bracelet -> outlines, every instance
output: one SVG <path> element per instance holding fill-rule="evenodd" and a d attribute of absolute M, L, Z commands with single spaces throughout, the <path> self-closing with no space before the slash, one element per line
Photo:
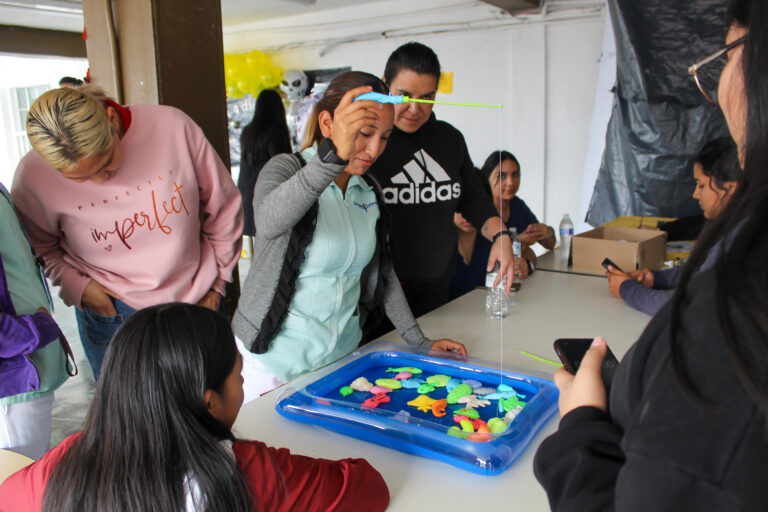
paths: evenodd
<path fill-rule="evenodd" d="M 500 237 L 504 235 L 506 235 L 510 237 L 510 239 L 514 239 L 511 231 L 507 230 L 502 230 L 495 234 L 492 239 L 492 243 L 496 243 L 494 242 Z"/>

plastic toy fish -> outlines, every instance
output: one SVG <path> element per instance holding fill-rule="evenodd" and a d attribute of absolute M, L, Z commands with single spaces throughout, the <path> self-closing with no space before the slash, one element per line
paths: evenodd
<path fill-rule="evenodd" d="M 409 367 L 400 367 L 398 368 L 388 368 L 385 372 L 392 373 L 409 372 L 414 375 L 418 375 L 422 373 L 422 370 L 417 368 Z"/>
<path fill-rule="evenodd" d="M 413 378 L 400 381 L 403 388 L 408 389 L 415 389 L 426 383 L 424 380 L 416 378 Z"/>
<path fill-rule="evenodd" d="M 368 392 L 373 385 L 364 377 L 359 377 L 353 381 L 350 385 L 353 389 L 357 391 Z"/>
<path fill-rule="evenodd" d="M 466 409 L 461 409 L 454 411 L 454 415 L 464 416 L 470 419 L 474 420 L 479 418 L 479 412 L 474 409 L 470 409 L 464 408 Z"/>
<path fill-rule="evenodd" d="M 423 394 L 427 394 L 433 392 L 436 388 L 430 384 L 425 383 L 425 384 L 420 385 L 417 390 L 418 393 Z"/>
<path fill-rule="evenodd" d="M 477 396 L 484 397 L 491 394 L 495 393 L 498 391 L 494 388 L 488 387 L 481 387 L 479 388 L 473 388 L 473 393 L 477 395 Z"/>
<path fill-rule="evenodd" d="M 345 397 L 354 392 L 353 388 L 349 386 L 343 386 L 339 391 L 340 394 Z"/>
<path fill-rule="evenodd" d="M 513 391 L 507 391 L 503 392 L 497 392 L 482 396 L 482 399 L 489 400 L 500 400 L 512 398 L 517 398 L 517 393 Z"/>
<path fill-rule="evenodd" d="M 402 371 L 404 372 L 399 372 L 395 377 L 396 380 L 406 380 L 412 377 L 412 373 L 407 371 Z"/>
<path fill-rule="evenodd" d="M 462 384 L 462 382 L 458 379 L 452 378 L 448 380 L 446 384 L 446 388 L 449 393 L 453 391 L 456 387 Z"/>
<path fill-rule="evenodd" d="M 500 104 L 484 104 L 468 103 L 450 102 L 434 100 L 417 99 L 402 95 L 390 95 L 374 92 L 368 92 L 356 97 L 354 101 L 361 100 L 372 100 L 381 103 L 401 104 L 411 102 L 420 103 L 437 104 L 474 107 L 482 107 L 501 108 L 504 106 Z"/>
<path fill-rule="evenodd" d="M 526 402 L 520 401 L 515 395 L 515 397 L 504 400 L 502 404 L 505 411 L 509 412 L 508 411 L 519 408 L 522 409 L 526 404 Z"/>
<path fill-rule="evenodd" d="M 384 386 L 374 386 L 370 389 L 370 393 L 375 394 L 373 395 L 384 393 L 384 394 L 392 392 L 392 389 Z"/>
<path fill-rule="evenodd" d="M 483 385 L 479 381 L 472 379 L 467 379 L 463 381 L 463 383 L 468 385 L 474 389 L 479 388 Z"/>
<path fill-rule="evenodd" d="M 449 376 L 443 375 L 434 375 L 427 378 L 427 383 L 433 386 L 438 387 L 445 387 L 448 381 L 451 380 Z"/>
<path fill-rule="evenodd" d="M 491 404 L 490 400 L 486 399 L 480 399 L 476 396 L 472 394 L 473 395 L 468 395 L 458 398 L 458 403 L 466 404 L 465 405 L 466 408 L 474 409 L 480 407 L 484 407 Z"/>
<path fill-rule="evenodd" d="M 487 425 L 491 433 L 501 433 L 505 431 L 508 426 L 507 422 L 503 419 L 495 417 L 488 420 Z"/>
<path fill-rule="evenodd" d="M 446 415 L 445 408 L 447 406 L 447 402 L 445 399 L 441 399 L 434 402 L 431 406 L 432 413 L 436 417 L 441 417 Z"/>
<path fill-rule="evenodd" d="M 420 395 L 416 398 L 406 403 L 409 405 L 415 407 L 419 410 L 426 413 L 431 411 L 431 406 L 436 400 L 429 397 L 425 395 Z"/>
<path fill-rule="evenodd" d="M 374 408 L 378 407 L 382 403 L 386 403 L 391 401 L 391 399 L 386 393 L 381 393 L 369 398 L 362 403 L 363 406 Z"/>
<path fill-rule="evenodd" d="M 393 379 L 376 379 L 375 384 L 378 386 L 383 386 L 394 390 L 402 388 L 401 381 Z"/>
<path fill-rule="evenodd" d="M 471 387 L 465 384 L 459 384 L 454 390 L 450 392 L 446 398 L 449 404 L 454 404 L 458 403 L 458 399 L 464 396 L 472 394 L 472 390 Z"/>

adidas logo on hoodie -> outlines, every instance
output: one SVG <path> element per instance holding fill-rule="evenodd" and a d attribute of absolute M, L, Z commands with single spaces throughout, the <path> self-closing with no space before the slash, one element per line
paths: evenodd
<path fill-rule="evenodd" d="M 453 181 L 443 168 L 428 154 L 422 150 L 414 153 L 414 159 L 404 165 L 403 170 L 391 178 L 392 185 L 383 189 L 383 199 L 388 204 L 416 204 L 448 201 L 459 198 L 461 194 L 461 184 Z"/>

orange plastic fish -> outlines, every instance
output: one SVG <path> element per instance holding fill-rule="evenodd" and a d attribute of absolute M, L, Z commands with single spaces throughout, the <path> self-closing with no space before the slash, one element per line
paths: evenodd
<path fill-rule="evenodd" d="M 447 405 L 447 399 L 441 399 L 434 402 L 431 406 L 431 410 L 435 417 L 441 417 L 446 415 L 445 409 Z"/>

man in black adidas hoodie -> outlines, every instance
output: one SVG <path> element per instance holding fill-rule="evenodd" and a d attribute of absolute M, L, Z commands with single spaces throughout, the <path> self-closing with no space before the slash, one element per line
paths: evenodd
<path fill-rule="evenodd" d="M 391 219 L 390 244 L 395 268 L 414 316 L 419 316 L 449 301 L 449 286 L 454 272 L 458 235 L 452 218 L 457 210 L 484 236 L 494 242 L 489 261 L 489 267 L 504 255 L 500 275 L 506 274 L 509 287 L 515 272 L 522 272 L 521 265 L 511 265 L 511 239 L 498 214 L 483 182 L 484 178 L 473 166 L 463 135 L 450 124 L 436 119 L 429 104 L 410 102 L 395 106 L 395 127 L 385 150 L 368 172 L 380 183 Z M 410 42 L 400 47 L 391 54 L 386 64 L 384 80 L 393 95 L 404 95 L 412 98 L 434 100 L 440 75 L 440 65 L 436 54 L 424 44 Z"/>

